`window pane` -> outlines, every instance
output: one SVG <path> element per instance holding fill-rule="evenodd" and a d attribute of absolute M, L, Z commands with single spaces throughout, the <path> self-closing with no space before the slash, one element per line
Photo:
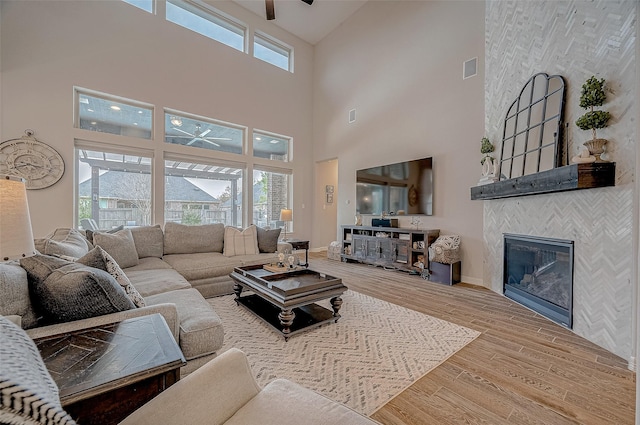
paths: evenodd
<path fill-rule="evenodd" d="M 280 210 L 288 208 L 289 204 L 288 198 L 291 175 L 273 172 L 258 170 L 254 170 L 253 177 L 254 208 L 253 215 L 253 223 L 260 227 L 280 228 L 284 227 L 290 232 L 292 227 L 290 222 L 280 222 Z"/>
<path fill-rule="evenodd" d="M 266 134 L 255 132 L 253 134 L 253 153 L 254 157 L 264 158 L 286 162 L 289 160 L 289 145 L 290 139 Z"/>
<path fill-rule="evenodd" d="M 119 226 L 138 226 L 151 224 L 152 211 L 151 190 L 151 158 L 133 155 L 127 155 L 76 148 L 76 157 L 78 161 L 79 181 L 77 208 L 78 226 L 84 229 L 91 229 L 95 226 L 99 229 L 109 230 Z"/>
<path fill-rule="evenodd" d="M 190 118 L 174 114 L 165 113 L 165 142 L 225 152 L 240 154 L 243 152 L 244 129 L 232 127 L 211 121 Z"/>
<path fill-rule="evenodd" d="M 290 64 L 291 49 L 283 46 L 284 45 L 271 41 L 264 36 L 256 33 L 254 35 L 254 57 L 255 57 L 285 70 L 291 70 Z"/>
<path fill-rule="evenodd" d="M 165 221 L 191 225 L 221 223 L 231 226 L 242 227 L 242 192 L 241 194 L 243 170 L 238 168 L 173 160 L 165 160 Z"/>
<path fill-rule="evenodd" d="M 152 135 L 152 121 L 153 109 L 147 106 L 138 105 L 133 101 L 130 103 L 125 103 L 113 100 L 106 97 L 99 97 L 80 92 L 78 92 L 78 116 L 76 120 L 76 127 L 83 129 L 93 131 L 147 139 L 151 139 Z"/>
<path fill-rule="evenodd" d="M 153 13 L 153 0 L 122 0 L 125 2 L 141 9 L 146 11 L 150 13 Z"/>
<path fill-rule="evenodd" d="M 244 51 L 244 40 L 245 28 L 221 16 L 217 15 L 213 12 L 202 8 L 190 2 L 179 0 L 169 0 L 166 4 L 166 20 L 177 24 L 205 36 L 234 48 L 240 51 Z"/>

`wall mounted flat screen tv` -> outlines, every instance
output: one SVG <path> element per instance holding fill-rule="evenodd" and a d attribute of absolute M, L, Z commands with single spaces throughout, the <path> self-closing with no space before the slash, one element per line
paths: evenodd
<path fill-rule="evenodd" d="M 379 215 L 383 213 L 413 215 L 433 215 L 433 182 L 432 157 L 363 169 L 356 172 L 356 213 L 363 214 Z"/>

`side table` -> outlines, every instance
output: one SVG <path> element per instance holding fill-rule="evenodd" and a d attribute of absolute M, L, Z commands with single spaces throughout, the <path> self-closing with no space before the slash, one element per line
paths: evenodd
<path fill-rule="evenodd" d="M 287 239 L 282 241 L 291 244 L 292 248 L 295 249 L 305 249 L 305 264 L 301 264 L 303 265 L 301 266 L 308 267 L 309 263 L 308 262 L 309 240 L 292 239 Z"/>
<path fill-rule="evenodd" d="M 125 320 L 121 322 L 40 338 L 35 341 L 47 368 L 58 386 L 62 406 L 79 424 L 117 424 L 135 410 L 180 379 L 180 369 L 186 362 L 163 317 L 159 313 Z"/>

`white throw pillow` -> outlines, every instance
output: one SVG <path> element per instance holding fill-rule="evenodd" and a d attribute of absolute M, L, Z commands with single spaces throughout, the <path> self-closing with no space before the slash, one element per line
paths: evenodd
<path fill-rule="evenodd" d="M 229 257 L 239 255 L 258 254 L 259 252 L 257 240 L 257 230 L 255 225 L 252 225 L 241 231 L 234 227 L 229 226 L 225 227 L 224 238 L 224 246 L 223 255 Z"/>

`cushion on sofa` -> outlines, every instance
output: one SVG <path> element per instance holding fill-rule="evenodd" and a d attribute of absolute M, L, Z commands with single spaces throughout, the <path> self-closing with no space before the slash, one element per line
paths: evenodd
<path fill-rule="evenodd" d="M 73 263 L 68 260 L 53 256 L 40 254 L 35 255 L 30 257 L 24 258 L 20 260 L 20 266 L 26 271 L 30 285 L 34 284 L 38 284 L 45 280 L 53 271 L 61 267 Z"/>
<path fill-rule="evenodd" d="M 257 231 L 255 225 L 251 225 L 241 231 L 235 227 L 229 226 L 225 227 L 224 236 L 224 249 L 223 254 L 228 257 L 239 255 L 250 255 L 259 253 L 257 238 Z"/>
<path fill-rule="evenodd" d="M 198 253 L 196 254 L 177 254 L 164 256 L 163 260 L 189 281 L 207 278 L 214 276 L 227 276 L 232 272 L 234 267 L 242 266 L 242 256 L 230 257 L 226 257 L 219 253 Z"/>
<path fill-rule="evenodd" d="M 139 259 L 132 234 L 130 229 L 123 229 L 113 234 L 105 233 L 94 233 L 94 244 L 101 246 L 105 251 L 109 253 L 122 269 L 123 268 L 134 266 L 138 264 Z"/>
<path fill-rule="evenodd" d="M 58 388 L 43 362 L 40 354 L 33 340 L 21 329 L 5 318 L 0 317 L 0 357 L 2 364 L 0 371 L 0 423 L 13 424 L 62 424 L 72 425 L 76 423 L 62 408 L 60 404 Z"/>
<path fill-rule="evenodd" d="M 54 270 L 43 282 L 30 282 L 30 288 L 33 300 L 40 308 L 45 318 L 52 323 L 67 322 L 136 308 L 133 302 L 129 299 L 121 286 L 107 272 L 77 263 L 71 263 Z"/>
<path fill-rule="evenodd" d="M 180 326 L 179 335 L 180 347 L 184 356 L 188 360 L 216 352 L 222 347 L 224 333 L 221 320 L 213 308 L 195 288 L 177 290 L 150 296 L 146 298 L 147 305 L 152 305 L 164 303 L 174 303 L 177 308 Z"/>
<path fill-rule="evenodd" d="M 191 286 L 187 280 L 176 271 L 172 269 L 168 268 L 167 269 L 147 270 L 135 270 L 127 269 L 126 273 L 130 281 L 140 294 L 144 297 L 174 290 L 191 288 Z"/>
<path fill-rule="evenodd" d="M 0 315 L 4 316 L 17 315 L 21 317 L 21 326 L 26 329 L 37 325 L 38 316 L 31 302 L 26 271 L 21 267 L 16 260 L 11 262 L 0 262 Z"/>
<path fill-rule="evenodd" d="M 139 258 L 154 257 L 162 258 L 164 251 L 164 234 L 160 225 L 153 226 L 148 226 L 134 227 L 130 229 L 132 234 L 137 252 Z"/>
<path fill-rule="evenodd" d="M 116 262 L 106 251 L 99 246 L 97 246 L 84 256 L 77 260 L 77 262 L 85 265 L 105 271 L 111 275 L 122 287 L 127 295 L 129 297 L 136 307 L 144 307 L 145 303 L 144 299 L 132 284 L 129 279 Z"/>
<path fill-rule="evenodd" d="M 58 228 L 45 238 L 34 240 L 35 247 L 41 254 L 61 256 L 66 256 L 75 258 L 79 258 L 88 252 L 93 247 L 82 233 L 76 229 L 68 228 Z"/>
<path fill-rule="evenodd" d="M 328 424 L 371 425 L 377 423 L 351 409 L 311 390 L 291 381 L 284 379 L 275 379 L 264 387 L 259 393 L 240 408 L 225 424 L 230 425 L 260 424 L 276 423 L 284 425 L 299 424 Z M 295 405 L 295 409 L 290 408 Z"/>
<path fill-rule="evenodd" d="M 282 229 L 264 229 L 260 227 L 257 227 L 257 238 L 258 248 L 260 253 L 275 253 L 278 249 L 278 240 Z"/>
<path fill-rule="evenodd" d="M 127 268 L 123 269 L 127 274 L 131 271 L 151 270 L 164 269 L 171 269 L 171 266 L 160 258 L 154 257 L 146 257 L 140 259 L 138 264 L 134 266 Z"/>
<path fill-rule="evenodd" d="M 164 234 L 164 254 L 184 254 L 210 252 L 222 252 L 224 239 L 224 225 L 220 223 L 194 226 L 189 226 L 171 222 L 165 223 Z"/>

